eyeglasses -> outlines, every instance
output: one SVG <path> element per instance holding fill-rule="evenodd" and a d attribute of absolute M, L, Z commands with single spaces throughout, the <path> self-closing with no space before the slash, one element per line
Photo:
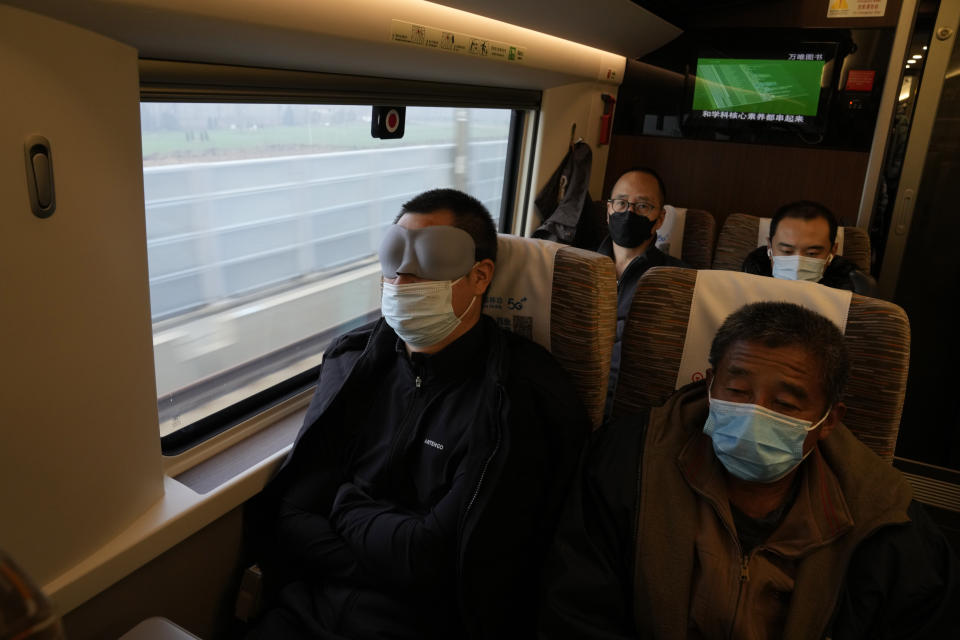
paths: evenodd
<path fill-rule="evenodd" d="M 632 203 L 624 199 L 611 199 L 607 201 L 611 206 L 614 212 L 619 213 L 625 212 L 631 208 L 635 213 L 649 217 L 648 214 L 654 212 L 658 207 L 646 202 L 641 201 Z"/>

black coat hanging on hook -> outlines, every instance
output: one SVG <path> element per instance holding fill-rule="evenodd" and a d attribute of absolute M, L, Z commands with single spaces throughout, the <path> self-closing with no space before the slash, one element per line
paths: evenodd
<path fill-rule="evenodd" d="M 579 140 L 574 143 L 553 175 L 534 200 L 544 223 L 533 233 L 533 237 L 555 241 L 581 248 L 594 250 L 598 247 L 603 235 L 599 219 L 593 209 L 593 201 L 588 192 L 592 163 L 592 152 L 588 144 Z"/>

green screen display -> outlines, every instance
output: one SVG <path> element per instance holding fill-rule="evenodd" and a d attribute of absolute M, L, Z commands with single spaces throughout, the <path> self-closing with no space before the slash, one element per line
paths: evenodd
<path fill-rule="evenodd" d="M 812 116 L 817 114 L 822 75 L 825 62 L 821 60 L 791 60 L 702 58 L 698 60 L 693 103 L 693 109 L 772 114 L 788 114 Z"/>

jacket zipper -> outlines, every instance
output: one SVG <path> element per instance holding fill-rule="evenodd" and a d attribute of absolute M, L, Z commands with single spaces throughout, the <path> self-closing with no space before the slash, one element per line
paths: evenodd
<path fill-rule="evenodd" d="M 640 267 L 636 264 L 638 260 L 642 259 L 646 263 L 650 261 L 646 259 L 646 251 L 639 256 L 636 256 L 628 265 L 617 282 L 618 295 L 621 291 L 622 283 L 626 281 L 628 276 L 634 268 L 639 269 Z"/>
<path fill-rule="evenodd" d="M 497 437 L 493 448 L 487 457 L 481 469 L 481 473 L 471 498 L 461 517 L 458 529 L 458 537 L 462 545 L 463 530 L 466 524 L 467 518 L 479 495 L 487 471 L 490 464 L 497 453 L 501 442 L 501 430 L 499 425 L 499 421 L 502 408 L 503 391 L 502 386 L 498 386 L 497 408 L 496 413 L 498 422 Z M 458 560 L 457 565 L 458 582 L 462 575 L 463 566 L 462 562 Z"/>
<path fill-rule="evenodd" d="M 740 560 L 737 597 L 726 637 L 732 639 L 738 612 L 739 606 L 743 597 L 745 586 L 749 581 L 749 562 L 752 554 L 762 548 L 762 545 L 755 548 L 748 554 L 743 553 L 737 533 L 735 529 L 729 525 L 725 519 L 721 517 L 719 508 L 715 502 L 706 496 L 702 496 L 710 502 L 732 541 L 736 551 L 737 556 Z"/>
<path fill-rule="evenodd" d="M 391 444 L 390 451 L 387 458 L 386 467 L 389 471 L 394 469 L 394 461 L 398 454 L 397 452 L 409 428 L 411 417 L 414 413 L 421 392 L 422 382 L 422 377 L 419 375 L 415 375 L 415 385 L 414 398 L 411 399 L 410 403 Z M 423 413 L 425 413 L 428 407 L 424 407 Z"/>
<path fill-rule="evenodd" d="M 737 550 L 740 561 L 740 572 L 738 580 L 738 592 L 736 601 L 727 636 L 727 638 L 732 639 L 740 603 L 743 597 L 743 593 L 749 580 L 749 562 L 753 551 L 749 554 L 743 554 L 737 542 Z"/>
<path fill-rule="evenodd" d="M 497 431 L 497 439 L 492 451 L 485 461 L 479 478 L 472 497 L 465 510 L 463 518 L 464 523 L 479 494 L 487 470 L 492 459 L 499 449 L 501 437 L 500 428 Z M 502 388 L 498 387 L 497 415 L 499 416 L 502 405 Z"/>
<path fill-rule="evenodd" d="M 737 611 L 745 584 L 749 581 L 749 571 L 748 566 L 750 558 L 755 552 L 766 551 L 780 555 L 761 544 L 747 555 L 740 554 L 741 561 L 737 604 L 734 611 L 734 619 L 731 623 L 730 631 L 727 637 L 732 637 Z M 843 578 L 839 581 L 833 594 L 831 611 L 825 625 L 821 627 L 816 637 L 821 637 L 830 640 L 836 609 L 840 599 L 840 593 L 845 583 L 847 571 L 843 572 Z M 864 532 L 855 548 L 865 540 L 881 529 L 891 526 L 896 526 L 901 523 L 888 523 L 875 526 Z M 852 553 L 847 560 L 848 569 Z M 738 554 L 740 552 L 738 543 Z"/>

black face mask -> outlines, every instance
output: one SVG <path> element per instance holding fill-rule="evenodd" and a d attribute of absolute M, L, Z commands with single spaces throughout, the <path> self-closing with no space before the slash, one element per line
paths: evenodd
<path fill-rule="evenodd" d="M 621 213 L 614 213 L 610 214 L 608 223 L 610 236 L 614 243 L 620 246 L 628 248 L 634 248 L 642 244 L 651 237 L 655 222 L 642 215 L 635 214 L 628 210 Z"/>

